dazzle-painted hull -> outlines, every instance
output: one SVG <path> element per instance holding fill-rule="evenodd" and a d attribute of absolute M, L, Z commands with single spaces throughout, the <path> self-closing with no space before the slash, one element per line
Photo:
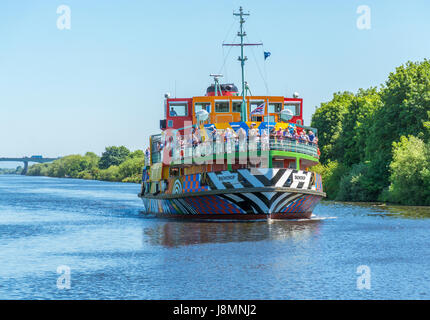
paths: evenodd
<path fill-rule="evenodd" d="M 144 205 L 144 212 L 158 216 L 172 218 L 217 219 L 251 220 L 272 218 L 277 219 L 304 219 L 310 217 L 315 206 L 325 194 L 322 192 L 321 179 L 317 173 L 287 169 L 241 169 L 236 171 L 227 171 L 215 173 L 188 175 L 169 182 L 172 186 L 166 186 L 166 192 L 155 194 L 145 194 L 141 195 Z"/>

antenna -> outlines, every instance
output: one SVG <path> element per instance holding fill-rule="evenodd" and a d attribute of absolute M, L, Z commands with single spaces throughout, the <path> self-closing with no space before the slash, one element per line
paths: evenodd
<path fill-rule="evenodd" d="M 243 29 L 243 25 L 245 21 L 244 17 L 251 15 L 248 13 L 244 13 L 242 7 L 239 7 L 239 13 L 232 12 L 234 16 L 239 16 L 240 18 L 239 23 L 240 21 L 240 30 L 237 35 L 241 38 L 240 44 L 223 44 L 223 46 L 241 46 L 241 54 L 238 59 L 241 63 L 242 81 L 242 98 L 241 117 L 241 121 L 247 121 L 247 111 L 245 98 L 246 96 L 246 89 L 244 69 L 246 59 L 248 58 L 244 54 L 244 46 L 254 46 L 263 45 L 263 43 L 251 43 L 245 44 L 243 40 L 247 33 Z"/>
<path fill-rule="evenodd" d="M 224 76 L 221 74 L 210 74 L 210 76 L 214 78 L 214 95 L 217 96 L 218 94 L 218 89 L 219 91 L 222 96 L 222 90 L 219 83 L 219 78 Z"/>

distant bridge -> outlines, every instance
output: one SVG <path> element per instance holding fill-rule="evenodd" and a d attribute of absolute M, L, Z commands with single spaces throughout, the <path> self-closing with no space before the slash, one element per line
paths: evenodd
<path fill-rule="evenodd" d="M 44 158 L 41 156 L 30 156 L 32 157 L 12 158 L 0 157 L 0 162 L 23 162 L 24 164 L 24 168 L 21 174 L 24 175 L 27 173 L 28 169 L 28 163 L 30 162 L 41 163 L 45 163 L 54 161 L 58 159 L 60 159 L 60 157 L 56 158 Z"/>

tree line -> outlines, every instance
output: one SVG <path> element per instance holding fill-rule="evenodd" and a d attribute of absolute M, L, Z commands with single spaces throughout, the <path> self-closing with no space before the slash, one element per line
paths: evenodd
<path fill-rule="evenodd" d="M 106 148 L 101 157 L 92 152 L 88 152 L 83 156 L 78 154 L 66 156 L 51 163 L 43 163 L 30 166 L 26 175 L 35 176 L 45 176 L 63 178 L 76 178 L 81 179 L 126 182 L 140 183 L 142 171 L 144 164 L 144 151 L 138 150 L 132 152 L 124 146 L 111 146 Z"/>
<path fill-rule="evenodd" d="M 4 175 L 10 174 L 12 175 L 21 174 L 22 170 L 23 170 L 22 166 L 19 166 L 15 168 L 0 168 L 0 174 L 6 174 Z"/>
<path fill-rule="evenodd" d="M 321 105 L 312 116 L 312 126 L 318 128 L 321 164 L 313 168 L 322 174 L 325 190 L 329 199 L 344 201 L 380 201 L 411 205 L 430 205 L 430 60 L 425 60 L 420 62 L 408 62 L 391 73 L 385 83 L 378 88 L 360 89 L 357 93 L 345 92 L 334 93 L 332 100 Z"/>

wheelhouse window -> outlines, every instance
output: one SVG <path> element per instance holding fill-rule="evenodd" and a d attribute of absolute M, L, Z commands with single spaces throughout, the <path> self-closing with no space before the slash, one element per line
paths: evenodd
<path fill-rule="evenodd" d="M 282 111 L 282 103 L 269 103 L 268 108 L 268 112 L 271 113 L 278 113 Z"/>
<path fill-rule="evenodd" d="M 232 104 L 232 112 L 235 112 L 240 113 L 241 111 L 241 109 L 242 101 L 233 101 Z"/>
<path fill-rule="evenodd" d="M 216 101 L 215 104 L 215 112 L 220 113 L 226 113 L 230 112 L 230 108 L 229 101 Z"/>
<path fill-rule="evenodd" d="M 180 117 L 187 116 L 188 114 L 188 104 L 185 102 L 174 102 L 176 103 L 171 102 L 169 105 L 169 113 L 170 117 Z"/>
<path fill-rule="evenodd" d="M 264 122 L 276 122 L 275 120 L 275 116 L 271 115 L 273 116 L 265 116 L 264 118 Z"/>
<path fill-rule="evenodd" d="M 284 109 L 288 109 L 292 112 L 294 116 L 299 116 L 300 114 L 300 103 L 298 102 L 296 103 L 285 103 Z"/>
<path fill-rule="evenodd" d="M 208 112 L 209 113 L 210 113 L 211 105 L 211 103 L 209 102 L 198 102 L 200 103 L 195 103 L 195 113 L 196 113 L 201 110 L 204 110 Z"/>

